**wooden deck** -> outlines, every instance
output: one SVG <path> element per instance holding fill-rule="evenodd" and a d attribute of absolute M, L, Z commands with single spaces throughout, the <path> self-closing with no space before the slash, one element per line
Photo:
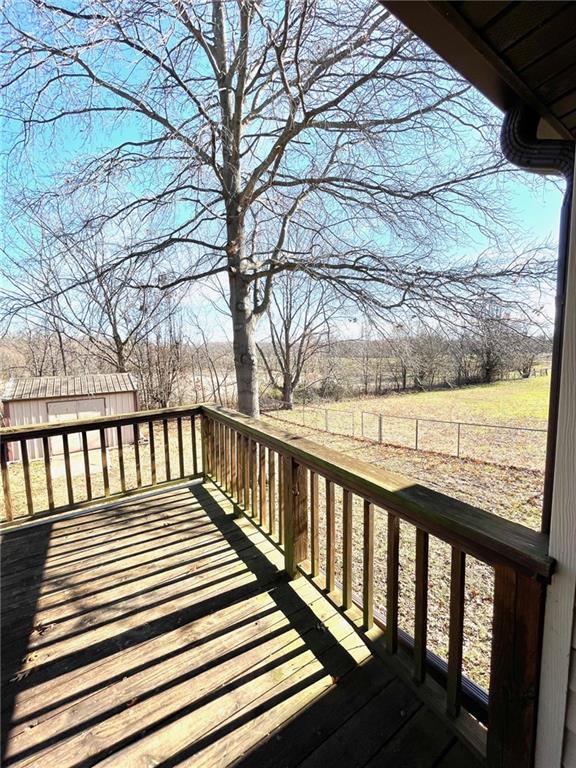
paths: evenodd
<path fill-rule="evenodd" d="M 189 488 L 162 492 L 97 511 L 4 532 L 2 554 L 2 677 L 3 765 L 8 766 L 200 766 L 381 766 L 413 768 L 475 768 L 479 765 L 435 715 L 421 705 L 412 688 L 397 677 L 382 660 L 372 656 L 352 626 L 305 577 L 290 583 L 282 572 L 283 558 L 273 543 L 247 519 L 234 519 L 227 499 L 211 486 L 194 485 Z"/>

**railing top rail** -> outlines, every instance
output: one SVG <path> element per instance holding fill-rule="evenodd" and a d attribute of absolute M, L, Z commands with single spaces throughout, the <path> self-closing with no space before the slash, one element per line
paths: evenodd
<path fill-rule="evenodd" d="M 414 525 L 488 563 L 508 565 L 548 581 L 553 571 L 554 561 L 548 554 L 548 537 L 523 526 L 430 489 L 410 479 L 364 463 L 302 437 L 274 428 L 260 421 L 221 407 L 201 406 L 204 413 L 259 441 L 284 455 L 292 456 L 305 465 L 376 505 L 396 514 Z"/>
<path fill-rule="evenodd" d="M 162 409 L 158 409 L 97 417 L 72 421 L 52 422 L 39 424 L 19 425 L 4 427 L 0 428 L 0 440 L 15 441 L 25 439 L 33 439 L 68 434 L 93 429 L 105 429 L 111 427 L 132 425 L 146 422 L 160 418 L 170 418 L 189 415 L 193 413 L 200 413 L 202 409 L 202 404 L 196 404 Z"/>

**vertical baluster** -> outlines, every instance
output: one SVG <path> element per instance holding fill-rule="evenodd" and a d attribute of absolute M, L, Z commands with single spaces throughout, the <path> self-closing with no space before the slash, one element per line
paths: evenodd
<path fill-rule="evenodd" d="M 450 614 L 447 690 L 447 712 L 450 717 L 455 717 L 459 714 L 461 701 L 461 687 L 464 615 L 465 579 L 465 553 L 457 547 L 452 547 L 451 570 L 450 595 Z"/>
<path fill-rule="evenodd" d="M 209 473 L 208 464 L 209 458 L 209 446 L 208 423 L 208 417 L 203 413 L 200 418 L 201 432 L 201 442 L 202 464 L 202 473 L 204 483 L 208 479 Z"/>
<path fill-rule="evenodd" d="M 248 515 L 250 499 L 250 455 L 251 449 L 249 437 L 243 435 L 243 501 L 244 510 Z"/>
<path fill-rule="evenodd" d="M 135 423 L 133 428 L 134 432 L 134 454 L 135 464 L 136 480 L 137 486 L 139 489 L 142 485 L 141 464 L 140 449 L 140 437 L 139 424 Z"/>
<path fill-rule="evenodd" d="M 232 432 L 230 426 L 225 426 L 225 436 L 226 458 L 225 465 L 226 463 L 226 487 L 229 494 L 231 495 L 232 491 L 232 484 L 231 477 L 232 463 L 231 456 Z"/>
<path fill-rule="evenodd" d="M 428 578 L 429 537 L 427 532 L 417 529 L 416 534 L 415 597 L 414 655 L 414 681 L 420 683 L 424 682 L 426 671 L 427 624 Z"/>
<path fill-rule="evenodd" d="M 285 524 L 284 520 L 285 516 L 285 506 L 284 487 L 285 483 L 284 474 L 284 457 L 280 454 L 278 454 L 278 504 L 279 508 L 278 523 L 278 542 L 281 546 L 284 542 L 284 532 Z"/>
<path fill-rule="evenodd" d="M 275 453 L 269 448 L 268 453 L 269 483 L 268 495 L 269 501 L 269 524 L 268 529 L 271 535 L 274 536 L 276 527 L 276 468 Z"/>
<path fill-rule="evenodd" d="M 104 493 L 106 497 L 110 495 L 110 489 L 107 457 L 106 440 L 106 430 L 102 427 L 99 431 L 101 460 L 102 472 L 104 488 Z"/>
<path fill-rule="evenodd" d="M 398 608 L 399 586 L 398 574 L 399 572 L 399 518 L 389 512 L 388 517 L 387 558 L 387 611 L 386 634 L 386 645 L 389 653 L 396 653 L 397 649 L 398 635 Z"/>
<path fill-rule="evenodd" d="M 260 526 L 263 526 L 265 521 L 266 507 L 266 449 L 264 445 L 260 444 L 259 447 L 259 522 Z"/>
<path fill-rule="evenodd" d="M 250 442 L 251 447 L 250 452 L 250 478 L 251 500 L 251 516 L 255 519 L 257 512 L 257 495 L 258 497 L 257 488 L 257 442 L 253 438 Z"/>
<path fill-rule="evenodd" d="M 0 463 L 3 488 L 5 519 L 10 522 L 13 518 L 13 514 L 11 497 L 10 486 L 8 460 L 8 443 L 6 440 L 0 439 Z"/>
<path fill-rule="evenodd" d="M 92 488 L 91 479 L 90 462 L 87 431 L 83 430 L 81 433 L 81 437 L 83 457 L 86 493 L 86 497 L 88 501 L 92 499 Z M 47 481 L 50 473 L 50 468 L 49 457 L 48 462 L 46 466 L 46 454 L 49 447 L 47 438 L 44 447 L 44 457 L 46 468 Z M 50 480 L 49 497 L 50 498 L 52 491 L 52 485 Z"/>
<path fill-rule="evenodd" d="M 238 499 L 238 480 L 237 447 L 237 432 L 231 427 L 230 434 L 230 469 L 231 477 L 230 475 L 231 495 L 236 502 Z"/>
<path fill-rule="evenodd" d="M 183 434 L 182 417 L 177 417 L 177 438 L 178 446 L 179 468 L 179 475 L 182 479 L 185 475 L 184 453 L 183 440 Z"/>
<path fill-rule="evenodd" d="M 345 611 L 352 607 L 352 506 L 353 500 L 352 493 L 345 488 L 343 491 L 343 607 Z"/>
<path fill-rule="evenodd" d="M 63 445 L 65 470 L 68 504 L 73 506 L 74 500 L 73 485 L 71 472 L 70 461 L 69 441 L 67 432 L 62 435 Z"/>
<path fill-rule="evenodd" d="M 238 432 L 236 432 L 235 439 L 235 452 L 236 474 L 236 489 L 235 498 L 236 504 L 240 507 L 242 506 L 243 498 L 243 462 L 242 439 L 242 435 Z"/>
<path fill-rule="evenodd" d="M 171 480 L 170 453 L 169 428 L 168 419 L 164 418 L 163 421 L 163 437 L 164 447 L 165 469 L 165 478 L 167 481 Z"/>
<path fill-rule="evenodd" d="M 124 461 L 123 442 L 122 429 L 121 425 L 116 427 L 117 435 L 117 442 L 118 456 L 120 477 L 121 489 L 124 494 L 126 491 L 126 487 L 125 468 Z"/>
<path fill-rule="evenodd" d="M 220 483 L 220 424 L 216 421 L 212 421 L 213 449 L 213 472 L 214 480 L 218 483 Z"/>
<path fill-rule="evenodd" d="M 29 459 L 27 445 L 27 440 L 21 440 L 20 442 L 25 488 L 28 514 L 33 514 L 33 501 L 31 485 L 31 481 L 29 467 Z"/>
<path fill-rule="evenodd" d="M 234 455 L 234 431 L 232 427 L 227 428 L 228 439 L 227 443 L 228 447 L 227 461 L 228 465 L 228 483 L 229 493 L 232 497 L 234 494 L 234 462 L 235 464 Z"/>
<path fill-rule="evenodd" d="M 155 447 L 154 424 L 153 420 L 148 422 L 149 442 L 150 461 L 151 481 L 151 485 L 156 485 L 157 481 L 157 477 L 155 455 Z"/>
<path fill-rule="evenodd" d="M 336 539 L 335 518 L 335 501 L 334 486 L 332 482 L 326 479 L 326 589 L 331 593 L 335 587 L 335 543 Z"/>
<path fill-rule="evenodd" d="M 50 449 L 49 438 L 46 436 L 42 437 L 44 465 L 45 471 L 48 506 L 50 510 L 54 509 L 54 501 L 51 468 Z"/>
<path fill-rule="evenodd" d="M 225 467 L 224 463 L 225 457 L 225 438 L 224 425 L 218 421 L 217 425 L 218 435 L 218 469 L 219 483 L 223 489 L 225 486 Z"/>
<path fill-rule="evenodd" d="M 210 448 L 209 453 L 209 461 L 210 473 L 213 480 L 216 480 L 217 473 L 216 454 L 216 426 L 214 420 L 211 419 L 209 422 L 209 444 Z"/>
<path fill-rule="evenodd" d="M 211 479 L 214 479 L 214 438 L 213 423 L 212 419 L 207 419 L 207 463 L 208 473 Z"/>
<path fill-rule="evenodd" d="M 212 448 L 211 456 L 212 458 L 212 475 L 215 482 L 219 482 L 219 426 L 218 422 L 212 421 L 211 424 Z"/>
<path fill-rule="evenodd" d="M 221 483 L 224 490 L 227 491 L 228 487 L 228 471 L 229 467 L 228 456 L 228 430 L 225 424 L 220 424 L 221 442 L 221 472 L 222 476 Z"/>
<path fill-rule="evenodd" d="M 373 625 L 374 610 L 373 605 L 374 565 L 374 509 L 372 504 L 365 500 L 363 506 L 363 624 L 365 629 L 369 630 Z"/>
<path fill-rule="evenodd" d="M 192 450 L 193 470 L 193 474 L 196 475 L 198 474 L 197 443 L 196 426 L 196 417 L 193 413 L 190 418 L 191 436 Z"/>
<path fill-rule="evenodd" d="M 317 577 L 320 570 L 319 531 L 319 504 L 318 477 L 316 472 L 310 471 L 310 512 L 311 534 L 311 576 Z"/>

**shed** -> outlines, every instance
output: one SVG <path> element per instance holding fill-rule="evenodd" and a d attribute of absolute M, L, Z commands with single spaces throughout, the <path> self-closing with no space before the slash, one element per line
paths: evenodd
<path fill-rule="evenodd" d="M 5 425 L 12 426 L 85 419 L 131 412 L 138 410 L 137 384 L 133 376 L 127 373 L 110 373 L 106 374 L 89 374 L 79 376 L 12 378 L 5 384 L 2 394 Z M 42 439 L 28 440 L 28 454 L 31 459 L 44 458 Z M 69 451 L 77 451 L 82 449 L 80 434 L 71 434 L 69 438 Z M 62 438 L 53 438 L 50 442 L 50 451 L 52 455 L 62 454 L 63 450 Z M 88 448 L 96 448 L 100 446 L 98 430 L 87 432 Z M 20 460 L 19 444 L 10 444 L 9 449 L 9 460 Z M 117 441 L 116 430 L 106 430 L 106 444 L 113 447 Z M 125 442 L 133 442 L 133 427 L 124 427 L 122 437 Z"/>

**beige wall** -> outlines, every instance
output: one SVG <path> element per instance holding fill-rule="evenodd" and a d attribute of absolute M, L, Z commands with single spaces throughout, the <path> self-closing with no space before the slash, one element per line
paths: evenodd
<path fill-rule="evenodd" d="M 133 412 L 137 406 L 135 392 L 124 392 L 120 393 L 102 394 L 81 397 L 57 398 L 46 400 L 36 400 L 14 401 L 9 403 L 9 426 L 46 423 L 49 421 L 48 410 L 48 403 L 71 400 L 82 400 L 105 399 L 105 415 L 114 415 Z M 37 439 L 26 441 L 30 460 L 43 458 L 43 451 L 42 440 Z M 9 460 L 20 460 L 20 445 L 12 442 L 9 446 Z M 116 429 L 108 429 L 106 433 L 107 446 L 115 446 L 117 442 Z M 133 441 L 133 429 L 129 427 L 122 427 L 122 437 L 124 442 L 129 443 Z M 51 449 L 53 453 L 61 452 L 55 443 Z"/>

